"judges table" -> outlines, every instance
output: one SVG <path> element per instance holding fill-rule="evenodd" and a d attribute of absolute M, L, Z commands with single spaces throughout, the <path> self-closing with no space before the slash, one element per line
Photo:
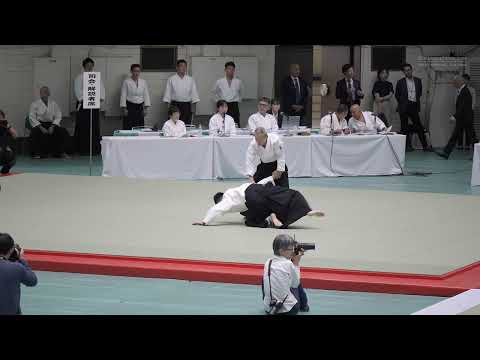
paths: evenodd
<path fill-rule="evenodd" d="M 155 136 L 129 137 L 114 136 L 102 138 L 103 176 L 125 176 L 133 178 L 162 179 L 197 179 L 240 178 L 245 177 L 245 167 L 246 151 L 253 136 L 168 138 Z M 355 135 L 334 137 L 318 135 L 310 136 L 283 136 L 287 164 L 290 177 L 360 176 L 365 175 L 393 175 L 401 173 L 405 157 L 405 135 Z"/>
<path fill-rule="evenodd" d="M 480 186 L 480 143 L 476 143 L 475 145 L 474 143 L 474 153 L 472 169 L 471 186 Z"/>

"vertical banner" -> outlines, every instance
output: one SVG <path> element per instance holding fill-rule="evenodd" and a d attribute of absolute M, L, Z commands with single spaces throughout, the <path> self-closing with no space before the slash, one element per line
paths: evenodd
<path fill-rule="evenodd" d="M 100 109 L 100 72 L 84 72 L 83 83 L 83 109 Z"/>

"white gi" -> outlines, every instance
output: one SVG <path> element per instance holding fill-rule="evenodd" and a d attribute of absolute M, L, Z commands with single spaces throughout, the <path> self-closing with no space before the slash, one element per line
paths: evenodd
<path fill-rule="evenodd" d="M 232 135 L 236 134 L 236 129 L 234 120 L 230 115 L 226 114 L 224 119 L 219 113 L 215 113 L 210 119 L 209 122 L 209 130 L 216 130 L 220 133 L 223 134 Z"/>
<path fill-rule="evenodd" d="M 181 120 L 177 120 L 176 124 L 174 121 L 170 119 L 164 123 L 162 130 L 164 134 L 164 136 L 171 137 L 181 137 L 185 135 L 186 135 L 186 128 L 185 123 Z"/>
<path fill-rule="evenodd" d="M 32 127 L 33 128 L 41 124 L 39 122 L 50 122 L 55 125 L 59 126 L 62 119 L 61 111 L 59 107 L 55 101 L 48 99 L 48 106 L 46 106 L 42 99 L 38 99 L 31 104 L 29 114 L 29 120 Z"/>
<path fill-rule="evenodd" d="M 326 114 L 321 120 L 320 123 L 320 133 L 323 135 L 331 135 L 331 131 L 333 128 L 333 131 L 348 129 L 348 125 L 346 120 L 344 118 L 340 123 L 339 121 L 336 113 Z M 333 126 L 332 124 L 333 121 Z"/>
<path fill-rule="evenodd" d="M 272 114 L 268 114 L 268 113 L 264 116 L 259 112 L 256 113 L 251 115 L 248 120 L 248 125 L 249 129 L 253 132 L 258 127 L 262 127 L 266 129 L 267 131 L 270 130 L 278 130 L 278 124 L 276 119 Z"/>
<path fill-rule="evenodd" d="M 205 224 L 209 224 L 213 219 L 221 215 L 228 213 L 238 213 L 243 212 L 248 210 L 245 204 L 245 190 L 253 183 L 245 183 L 237 187 L 226 190 L 223 195 L 222 200 L 210 208 L 207 213 L 203 221 Z M 258 182 L 258 184 L 264 185 L 270 182 L 274 184 L 273 177 L 268 177 Z"/>
<path fill-rule="evenodd" d="M 386 127 L 382 120 L 377 116 L 373 116 L 372 113 L 373 112 L 366 111 L 362 112 L 365 122 L 357 121 L 355 118 L 351 117 L 348 124 L 350 128 L 357 132 L 364 131 L 371 132 L 378 131 L 382 131 L 386 129 Z"/>
<path fill-rule="evenodd" d="M 269 163 L 277 161 L 277 170 L 283 172 L 285 171 L 285 153 L 283 143 L 279 136 L 271 133 L 272 134 L 268 134 L 267 141 L 265 147 L 258 145 L 254 138 L 251 142 L 247 150 L 246 161 L 246 176 L 254 176 L 258 165 L 261 163 Z"/>

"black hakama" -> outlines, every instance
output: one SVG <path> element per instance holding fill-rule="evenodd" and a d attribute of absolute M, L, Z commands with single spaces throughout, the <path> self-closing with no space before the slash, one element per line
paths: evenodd
<path fill-rule="evenodd" d="M 126 107 L 128 112 L 127 115 L 123 117 L 123 130 L 130 130 L 134 127 L 144 126 L 144 103 L 138 104 L 133 103 L 126 100 Z"/>
<path fill-rule="evenodd" d="M 256 183 L 268 177 L 272 176 L 272 174 L 277 168 L 277 161 L 269 163 L 260 163 L 257 167 L 256 171 L 253 177 L 255 182 Z M 282 174 L 280 178 L 276 180 L 274 180 L 276 185 L 282 187 L 289 188 L 288 172 L 288 168 L 289 167 L 285 166 L 285 170 Z"/>

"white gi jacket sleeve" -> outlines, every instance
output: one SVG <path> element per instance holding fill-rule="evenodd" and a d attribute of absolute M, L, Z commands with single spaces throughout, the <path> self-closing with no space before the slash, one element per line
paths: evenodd
<path fill-rule="evenodd" d="M 248 176 L 252 176 L 255 174 L 257 167 L 260 163 L 260 157 L 258 153 L 256 151 L 256 145 L 255 140 L 252 140 L 247 150 L 246 159 L 246 175 Z"/>
<path fill-rule="evenodd" d="M 283 142 L 278 136 L 278 140 L 273 143 L 272 146 L 277 158 L 277 170 L 283 172 L 285 171 L 285 162 L 286 164 L 285 158 L 285 154 Z"/>

